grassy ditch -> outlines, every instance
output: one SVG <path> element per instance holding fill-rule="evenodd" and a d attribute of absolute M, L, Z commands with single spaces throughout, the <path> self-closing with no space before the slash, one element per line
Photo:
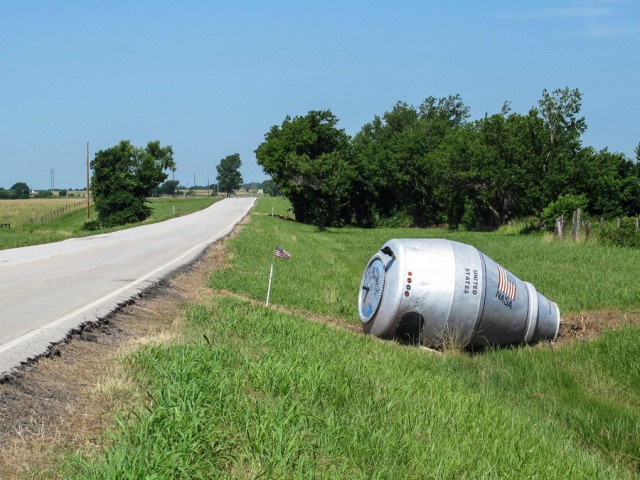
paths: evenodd
<path fill-rule="evenodd" d="M 108 230 L 87 232 L 81 229 L 86 220 L 86 211 L 84 207 L 77 208 L 55 218 L 41 222 L 31 223 L 27 221 L 29 217 L 45 218 L 58 211 L 65 202 L 78 203 L 78 199 L 56 199 L 41 200 L 37 199 L 21 200 L 0 200 L 0 206 L 3 218 L 12 218 L 14 226 L 10 229 L 0 228 L 0 249 L 14 248 L 63 240 L 69 238 L 99 234 Z M 143 223 L 151 223 L 166 220 L 173 217 L 190 213 L 205 208 L 215 202 L 215 198 L 155 198 L 150 200 L 150 204 L 153 210 L 152 216 Z M 91 210 L 91 219 L 95 219 L 96 215 L 92 205 Z M 128 225 L 122 228 L 128 228 L 133 225 Z"/>
<path fill-rule="evenodd" d="M 229 264 L 211 278 L 211 287 L 228 292 L 185 307 L 177 340 L 144 346 L 122 359 L 131 381 L 147 400 L 122 416 L 117 430 L 110 433 L 100 454 L 71 458 L 64 469 L 65 478 L 597 478 L 639 478 L 640 469 L 640 327 L 625 326 L 590 341 L 575 342 L 563 347 L 544 346 L 494 350 L 473 356 L 458 354 L 435 355 L 388 341 L 382 341 L 308 318 L 328 318 L 335 324 L 356 324 L 355 300 L 359 278 L 370 255 L 391 236 L 445 236 L 474 244 L 558 302 L 562 311 L 598 308 L 638 309 L 640 301 L 636 288 L 621 294 L 608 275 L 590 275 L 590 269 L 575 262 L 577 256 L 593 266 L 609 265 L 620 278 L 632 279 L 638 262 L 632 251 L 558 245 L 536 238 L 407 230 L 366 231 L 344 230 L 324 233 L 272 216 L 269 200 L 263 199 L 240 236 L 229 242 Z M 271 308 L 263 307 L 271 255 L 276 242 L 293 254 L 291 261 L 277 259 Z M 276 201 L 274 211 L 285 214 L 286 205 Z"/>

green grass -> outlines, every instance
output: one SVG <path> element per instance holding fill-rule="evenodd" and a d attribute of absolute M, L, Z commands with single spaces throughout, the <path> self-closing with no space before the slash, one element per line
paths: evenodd
<path fill-rule="evenodd" d="M 291 308 L 290 314 L 237 298 L 219 296 L 205 304 L 186 306 L 180 340 L 166 344 L 146 346 L 126 357 L 129 373 L 149 400 L 124 416 L 98 455 L 71 458 L 63 471 L 67 478 L 479 478 L 640 478 L 640 328 L 631 326 L 612 331 L 595 340 L 576 342 L 562 348 L 546 346 L 491 350 L 479 355 L 438 355 L 307 320 L 309 314 L 329 315 L 346 323 L 355 321 L 357 282 L 370 255 L 390 236 L 444 236 L 476 245 L 552 298 L 561 297 L 561 308 L 639 308 L 640 297 L 618 296 L 610 275 L 591 275 L 578 259 L 596 266 L 614 265 L 620 278 L 633 279 L 638 264 L 632 251 L 567 246 L 537 239 L 501 235 L 402 230 L 369 231 L 349 230 L 321 232 L 270 215 L 272 200 L 278 215 L 287 212 L 285 203 L 264 198 L 240 236 L 230 242 L 231 265 L 212 277 L 210 285 L 263 301 L 273 247 L 277 242 L 294 255 L 290 261 L 277 260 L 272 303 Z M 551 270 L 535 276 L 540 265 L 555 265 Z M 597 301 L 588 300 L 593 291 L 602 292 Z"/>
<path fill-rule="evenodd" d="M 272 204 L 276 215 L 285 215 L 287 206 L 283 200 L 266 198 L 261 200 L 253 216 L 250 235 L 243 235 L 233 242 L 230 255 L 234 266 L 219 273 L 212 281 L 212 286 L 229 290 L 258 299 L 265 299 L 270 265 L 275 244 L 279 244 L 293 255 L 293 260 L 275 259 L 272 298 L 273 302 L 336 316 L 358 323 L 356 301 L 358 287 L 364 269 L 370 257 L 390 238 L 446 238 L 471 244 L 524 280 L 530 282 L 544 295 L 558 303 L 562 314 L 587 310 L 597 310 L 606 308 L 633 309 L 640 307 L 640 282 L 636 281 L 637 269 L 640 264 L 640 250 L 603 247 L 592 244 L 573 244 L 569 242 L 554 241 L 542 236 L 518 236 L 501 233 L 453 232 L 443 229 L 337 229 L 319 233 L 315 227 L 301 225 L 270 216 Z"/>
<path fill-rule="evenodd" d="M 75 210 L 83 209 L 86 204 L 86 199 L 75 197 L 55 197 L 46 199 L 35 198 L 25 199 L 0 200 L 0 223 L 5 224 L 10 224 L 13 229 L 26 223 L 41 223 L 44 219 L 48 220 L 54 217 L 58 217 L 62 214 Z"/>
<path fill-rule="evenodd" d="M 44 223 L 22 224 L 16 228 L 8 229 L 0 229 L 0 249 L 13 248 L 53 242 L 75 237 L 87 236 L 139 225 L 135 224 L 113 229 L 89 232 L 81 230 L 86 220 L 86 209 L 81 208 Z M 159 198 L 150 199 L 150 204 L 153 210 L 151 217 L 141 224 L 159 222 L 173 217 L 190 213 L 207 207 L 217 200 L 212 198 L 190 198 Z M 92 205 L 91 210 L 91 219 L 95 219 L 96 215 Z M 57 199 L 48 202 L 54 205 L 62 201 Z M 46 215 L 45 210 L 39 210 L 41 215 Z M 10 204 L 3 204 L 3 208 L 6 206 Z"/>

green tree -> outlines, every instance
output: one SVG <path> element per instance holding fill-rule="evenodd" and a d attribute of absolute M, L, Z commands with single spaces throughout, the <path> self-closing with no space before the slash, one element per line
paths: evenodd
<path fill-rule="evenodd" d="M 377 217 L 383 219 L 410 216 L 414 225 L 423 226 L 441 222 L 445 217 L 447 199 L 442 185 L 447 174 L 446 156 L 443 151 L 439 151 L 450 132 L 464 125 L 469 114 L 459 95 L 440 98 L 427 97 L 417 109 L 400 101 L 381 118 L 377 116 L 362 128 L 353 141 L 357 170 L 365 173 L 357 179 L 362 198 L 357 205 L 365 205 L 369 202 L 374 202 Z"/>
<path fill-rule="evenodd" d="M 23 182 L 18 182 L 13 185 L 10 189 L 11 194 L 11 198 L 16 199 L 26 199 L 30 198 L 30 194 L 31 190 L 27 184 Z"/>
<path fill-rule="evenodd" d="M 173 159 L 173 151 L 171 146 L 161 147 L 159 141 L 149 142 L 145 148 L 134 147 L 128 140 L 123 140 L 117 145 L 108 149 L 97 152 L 91 164 L 93 171 L 91 189 L 98 215 L 98 222 L 107 227 L 142 221 L 149 217 L 152 209 L 146 204 L 146 200 L 157 186 L 166 179 L 167 175 L 164 170 L 175 168 L 175 163 Z"/>
<path fill-rule="evenodd" d="M 632 206 L 636 191 L 633 187 L 633 179 L 628 177 L 632 173 L 629 167 L 628 160 L 623 154 L 609 152 L 606 148 L 598 152 L 590 146 L 581 150 L 574 163 L 569 170 L 569 182 L 565 190 L 568 194 L 578 195 L 582 194 L 591 199 L 585 209 L 593 215 L 612 217 L 625 214 L 627 206 Z"/>
<path fill-rule="evenodd" d="M 53 192 L 50 190 L 39 190 L 35 196 L 35 198 L 52 198 L 53 196 Z"/>
<path fill-rule="evenodd" d="M 545 88 L 539 103 L 539 113 L 544 122 L 545 131 L 544 150 L 542 154 L 541 176 L 546 204 L 555 199 L 562 193 L 568 193 L 566 189 L 569 183 L 569 172 L 578 159 L 577 158 L 581 149 L 581 135 L 587 130 L 586 119 L 578 116 L 580 112 L 582 96 L 579 90 L 566 87 L 562 89 L 557 89 L 550 93 Z"/>
<path fill-rule="evenodd" d="M 225 192 L 228 197 L 234 194 L 236 189 L 241 187 L 243 180 L 239 170 L 242 164 L 239 153 L 235 153 L 226 157 L 220 161 L 220 165 L 216 166 L 217 176 L 216 178 L 220 192 Z"/>
<path fill-rule="evenodd" d="M 451 187 L 451 195 L 464 196 L 465 206 L 465 224 L 469 227 L 497 227 L 515 217 L 529 215 L 535 207 L 537 193 L 531 189 L 536 182 L 536 150 L 531 141 L 530 131 L 540 124 L 534 113 L 527 116 L 510 113 L 509 105 L 505 103 L 500 114 L 488 115 L 463 129 L 458 129 L 458 137 L 463 139 L 450 155 L 451 178 L 456 182 Z M 449 219 L 450 225 L 456 223 Z"/>
<path fill-rule="evenodd" d="M 154 195 L 175 195 L 179 184 L 179 180 L 167 180 L 156 188 L 154 191 Z"/>
<path fill-rule="evenodd" d="M 286 117 L 281 126 L 274 125 L 265 136 L 265 140 L 256 150 L 256 156 L 265 173 L 269 174 L 285 196 L 291 201 L 293 212 L 297 221 L 316 225 L 321 229 L 331 226 L 349 225 L 354 219 L 354 205 L 351 195 L 354 191 L 352 182 L 356 174 L 351 157 L 350 137 L 341 129 L 337 128 L 338 119 L 331 112 L 327 111 L 310 111 L 305 117 Z"/>
<path fill-rule="evenodd" d="M 271 179 L 269 179 L 263 182 L 262 181 L 261 187 L 265 193 L 273 197 L 278 197 L 280 194 L 280 189 L 276 182 Z"/>

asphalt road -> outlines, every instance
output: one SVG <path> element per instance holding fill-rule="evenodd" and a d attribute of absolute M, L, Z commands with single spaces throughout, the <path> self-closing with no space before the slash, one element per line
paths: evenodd
<path fill-rule="evenodd" d="M 22 363 L 46 352 L 50 345 L 64 339 L 72 329 L 103 317 L 174 271 L 194 261 L 208 245 L 231 232 L 233 228 L 249 211 L 255 202 L 255 198 L 233 198 L 223 200 L 202 211 L 163 222 L 105 234 L 42 245 L 0 251 L 0 374 L 6 374 Z"/>

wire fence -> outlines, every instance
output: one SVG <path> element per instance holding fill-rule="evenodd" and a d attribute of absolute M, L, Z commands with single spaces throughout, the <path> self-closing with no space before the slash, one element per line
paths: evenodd
<path fill-rule="evenodd" d="M 43 224 L 61 217 L 67 214 L 80 209 L 86 207 L 87 203 L 86 197 L 70 203 L 66 203 L 62 206 L 52 209 L 41 209 L 45 211 L 42 214 L 36 215 L 21 214 L 15 211 L 4 216 L 0 214 L 0 229 L 14 229 L 22 225 L 31 224 Z"/>
<path fill-rule="evenodd" d="M 27 223 L 34 223 L 36 224 L 45 223 L 60 217 L 72 211 L 86 206 L 87 202 L 86 199 L 63 206 L 51 211 L 44 215 L 43 216 L 29 217 Z"/>

